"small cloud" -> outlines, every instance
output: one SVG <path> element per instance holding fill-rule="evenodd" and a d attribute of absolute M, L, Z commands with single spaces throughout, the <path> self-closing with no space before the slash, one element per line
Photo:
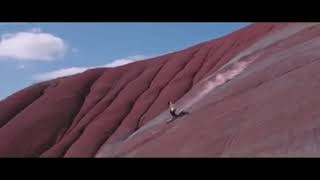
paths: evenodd
<path fill-rule="evenodd" d="M 33 80 L 34 79 L 37 81 L 44 81 L 61 77 L 72 75 L 76 74 L 81 73 L 89 69 L 92 69 L 102 67 L 115 67 L 123 65 L 148 58 L 150 58 L 150 56 L 138 55 L 136 56 L 131 56 L 126 58 L 118 59 L 117 59 L 110 63 L 103 65 L 99 66 L 81 67 L 76 67 L 66 68 L 54 71 L 43 73 L 37 74 L 33 76 Z"/>
<path fill-rule="evenodd" d="M 21 64 L 18 66 L 18 69 L 25 69 L 25 65 Z"/>
<path fill-rule="evenodd" d="M 72 47 L 71 52 L 76 53 L 80 52 L 79 51 L 77 48 L 73 48 Z"/>
<path fill-rule="evenodd" d="M 83 67 L 70 67 L 72 68 L 67 68 L 45 73 L 35 75 L 33 78 L 38 81 L 44 81 L 57 78 L 76 74 L 81 73 L 87 70 L 89 68 Z"/>
<path fill-rule="evenodd" d="M 0 57 L 25 61 L 49 61 L 61 57 L 65 54 L 67 47 L 63 39 L 52 34 L 42 32 L 40 28 L 32 28 L 30 32 L 7 33 L 1 35 L 0 46 Z"/>
<path fill-rule="evenodd" d="M 33 23 L 19 22 L 10 22 L 8 23 L 0 23 L 0 25 L 26 25 L 31 24 Z"/>
<path fill-rule="evenodd" d="M 104 67 L 115 67 L 123 65 L 134 62 L 136 60 L 122 59 L 118 59 L 120 60 L 116 60 L 109 64 L 104 65 Z"/>
<path fill-rule="evenodd" d="M 32 27 L 31 32 L 36 33 L 40 33 L 41 31 L 41 29 L 39 28 L 33 28 Z"/>
<path fill-rule="evenodd" d="M 126 58 L 118 59 L 115 60 L 111 63 L 107 64 L 101 67 L 115 67 L 127 64 L 140 60 L 146 59 L 149 57 L 147 56 L 141 55 L 138 55 L 134 56 L 130 56 Z"/>

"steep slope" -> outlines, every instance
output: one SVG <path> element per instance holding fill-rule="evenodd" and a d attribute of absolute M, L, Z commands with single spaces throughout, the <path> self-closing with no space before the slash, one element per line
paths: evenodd
<path fill-rule="evenodd" d="M 318 115 L 317 106 L 320 102 L 315 93 L 319 90 L 318 66 L 320 25 L 312 23 L 256 23 L 224 37 L 203 43 L 181 51 L 134 63 L 115 68 L 105 68 L 90 70 L 83 73 L 38 84 L 18 92 L 0 102 L 0 156 L 11 157 L 84 157 L 155 156 L 252 156 L 275 155 L 318 155 Z M 167 104 L 169 100 L 177 102 L 178 110 L 183 109 L 189 111 L 189 115 L 180 118 L 169 124 L 164 123 L 168 119 Z"/>

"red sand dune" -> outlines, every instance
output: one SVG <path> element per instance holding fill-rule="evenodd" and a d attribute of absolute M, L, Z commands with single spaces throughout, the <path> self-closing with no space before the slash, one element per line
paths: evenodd
<path fill-rule="evenodd" d="M 83 73 L 36 84 L 12 95 L 0 102 L 0 157 L 219 157 L 240 156 L 244 157 L 259 156 L 320 156 L 320 98 L 318 94 L 320 87 L 320 25 L 316 23 L 256 23 L 223 37 L 200 44 L 184 50 L 114 68 L 103 68 L 90 70 Z M 178 110 L 182 109 L 191 113 L 166 124 L 169 117 L 167 104 L 170 100 L 176 102 Z"/>

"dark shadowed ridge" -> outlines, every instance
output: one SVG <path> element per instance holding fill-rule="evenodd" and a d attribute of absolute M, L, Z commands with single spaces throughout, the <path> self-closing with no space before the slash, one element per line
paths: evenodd
<path fill-rule="evenodd" d="M 202 43 L 184 50 L 114 68 L 102 68 L 89 70 L 83 73 L 33 85 L 12 95 L 0 102 L 0 157 L 125 157 L 206 156 L 273 156 L 320 155 L 319 133 L 320 117 L 320 99 L 317 95 L 320 89 L 319 63 L 320 51 L 320 25 L 313 23 L 256 23 L 223 37 Z M 187 110 L 190 114 L 179 118 L 169 124 L 165 123 L 169 116 L 167 109 L 167 101 L 175 101 L 179 110 Z"/>

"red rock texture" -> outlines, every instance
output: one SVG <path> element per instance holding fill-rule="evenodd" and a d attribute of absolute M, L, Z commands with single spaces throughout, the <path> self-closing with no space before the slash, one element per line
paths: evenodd
<path fill-rule="evenodd" d="M 317 95 L 320 89 L 319 63 L 320 53 L 320 25 L 313 23 L 256 23 L 221 38 L 202 43 L 184 50 L 114 68 L 103 68 L 90 70 L 83 73 L 37 84 L 16 93 L 0 102 L 0 157 L 170 157 L 263 156 L 320 156 L 320 138 L 319 134 L 320 116 L 320 99 Z M 169 117 L 167 101 L 176 101 L 178 111 L 182 109 L 191 113 L 170 123 L 165 123 Z"/>

